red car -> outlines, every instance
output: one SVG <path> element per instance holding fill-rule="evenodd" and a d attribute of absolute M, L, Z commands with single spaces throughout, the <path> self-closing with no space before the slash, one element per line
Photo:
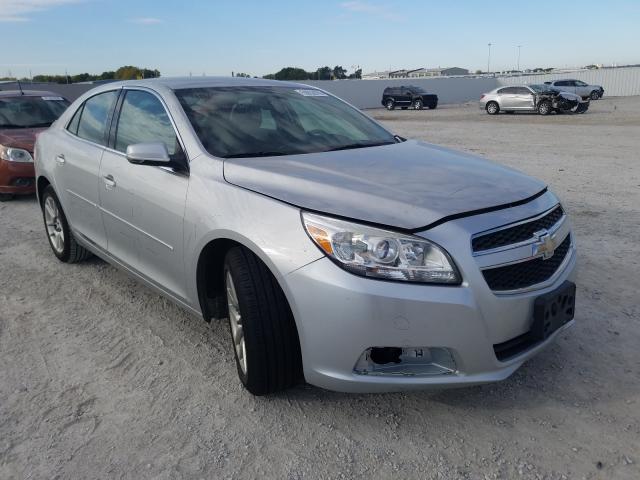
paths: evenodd
<path fill-rule="evenodd" d="M 0 201 L 9 200 L 18 194 L 35 194 L 35 177 L 33 158 L 33 153 L 36 135 L 50 126 L 65 110 L 69 104 L 67 100 L 57 94 L 45 91 L 14 90 L 10 91 L 0 91 Z"/>

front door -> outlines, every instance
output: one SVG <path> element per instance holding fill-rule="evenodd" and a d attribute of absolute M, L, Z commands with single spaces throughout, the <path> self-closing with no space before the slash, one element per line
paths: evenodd
<path fill-rule="evenodd" d="M 106 150 L 102 159 L 100 199 L 107 236 L 109 253 L 160 287 L 181 298 L 186 298 L 183 257 L 183 218 L 189 178 L 187 172 L 185 155 L 169 117 L 161 101 L 155 94 L 145 90 L 127 89 L 118 114 L 117 123 L 111 134 L 111 148 Z M 170 156 L 175 162 L 172 167 L 162 167 L 133 164 L 128 161 L 125 152 L 129 145 L 159 141 L 165 143 Z"/>

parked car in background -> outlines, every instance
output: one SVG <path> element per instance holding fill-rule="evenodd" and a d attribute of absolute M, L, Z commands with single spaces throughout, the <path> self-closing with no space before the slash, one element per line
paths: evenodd
<path fill-rule="evenodd" d="M 57 94 L 45 91 L 15 90 L 10 91 L 0 91 L 0 201 L 11 200 L 15 195 L 35 193 L 35 176 L 33 160 L 34 146 L 36 135 L 46 129 L 62 114 L 69 104 L 67 100 Z"/>
<path fill-rule="evenodd" d="M 597 100 L 603 97 L 604 93 L 604 88 L 599 85 L 591 85 L 579 80 L 567 79 L 563 80 L 548 81 L 544 83 L 560 91 L 572 93 L 579 95 L 584 99 L 588 98 L 592 100 Z"/>
<path fill-rule="evenodd" d="M 381 104 L 389 110 L 392 110 L 397 107 L 404 109 L 411 107 L 417 110 L 420 110 L 425 107 L 432 109 L 436 109 L 438 102 L 438 97 L 434 94 L 430 94 L 420 87 L 414 86 L 401 86 L 397 87 L 388 87 L 384 89 Z"/>
<path fill-rule="evenodd" d="M 188 78 L 129 81 L 100 86 L 79 98 L 50 129 L 38 136 L 35 161 L 39 199 L 52 252 L 61 262 L 77 262 L 95 254 L 121 268 L 204 320 L 228 319 L 238 374 L 243 385 L 253 394 L 268 394 L 305 381 L 324 388 L 356 393 L 470 385 L 505 379 L 573 323 L 576 255 L 569 219 L 558 199 L 542 181 L 481 158 L 395 135 L 366 115 L 324 91 L 297 83 L 239 78 Z"/>
<path fill-rule="evenodd" d="M 547 85 L 539 84 L 515 86 L 500 87 L 482 95 L 478 106 L 489 114 L 494 115 L 503 111 L 508 113 L 521 112 L 536 112 L 542 115 L 547 115 L 553 112 L 560 113 L 583 113 L 589 109 L 589 99 L 584 100 L 578 95 L 566 92 L 561 92 Z"/>

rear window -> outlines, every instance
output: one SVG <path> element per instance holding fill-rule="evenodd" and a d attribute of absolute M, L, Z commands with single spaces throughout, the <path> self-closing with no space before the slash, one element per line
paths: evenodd
<path fill-rule="evenodd" d="M 56 96 L 24 96 L 15 97 L 0 97 L 0 128 L 27 128 L 48 127 L 65 111 L 69 104 L 67 100 L 62 97 Z"/>

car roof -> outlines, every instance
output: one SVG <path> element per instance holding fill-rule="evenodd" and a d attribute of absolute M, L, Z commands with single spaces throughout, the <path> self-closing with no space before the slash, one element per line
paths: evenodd
<path fill-rule="evenodd" d="M 19 97 L 24 96 L 33 97 L 52 96 L 61 97 L 61 95 L 53 92 L 48 91 L 34 90 L 23 90 L 22 91 L 18 90 L 0 90 L 0 97 Z"/>
<path fill-rule="evenodd" d="M 152 88 L 162 86 L 173 90 L 189 88 L 223 87 L 246 86 L 269 86 L 315 88 L 308 85 L 293 82 L 263 79 L 238 77 L 161 77 L 150 79 L 121 81 L 108 83 L 104 87 L 108 89 L 123 86 L 136 86 Z"/>

